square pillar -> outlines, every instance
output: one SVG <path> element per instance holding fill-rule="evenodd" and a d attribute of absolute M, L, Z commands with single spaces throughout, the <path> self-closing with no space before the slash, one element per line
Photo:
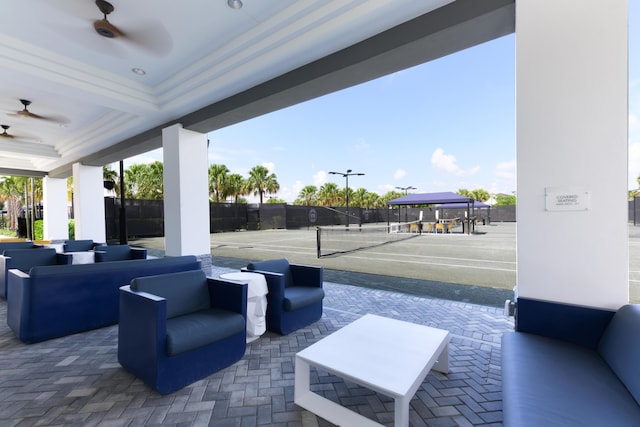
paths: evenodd
<path fill-rule="evenodd" d="M 90 239 L 102 243 L 106 242 L 106 233 L 104 199 L 103 168 L 101 167 L 83 165 L 79 163 L 75 163 L 72 167 L 73 173 L 73 183 L 74 191 L 73 195 L 74 207 L 75 233 L 75 239 Z"/>
<path fill-rule="evenodd" d="M 628 119 L 627 16 L 628 0 L 518 0 L 516 12 L 517 268 L 517 290 L 520 297 L 601 308 L 616 309 L 628 301 L 629 275 L 627 192 L 628 149 L 627 128 Z"/>
<path fill-rule="evenodd" d="M 164 195 L 165 237 L 165 252 L 167 256 L 195 255 L 201 257 L 204 268 L 208 258 L 208 265 L 211 261 L 208 180 L 208 139 L 206 134 L 199 133 L 184 129 L 179 124 L 163 129 Z"/>
<path fill-rule="evenodd" d="M 52 241 L 68 239 L 68 213 L 67 190 L 67 179 L 58 179 L 45 176 L 43 180 L 43 238 Z"/>

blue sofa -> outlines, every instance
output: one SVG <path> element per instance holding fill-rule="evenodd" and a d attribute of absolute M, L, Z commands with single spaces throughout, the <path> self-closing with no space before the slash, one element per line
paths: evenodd
<path fill-rule="evenodd" d="M 508 427 L 565 427 L 640 426 L 640 305 L 625 305 L 615 312 L 604 310 L 518 298 L 517 331 L 505 334 L 502 339 L 503 426 Z"/>
<path fill-rule="evenodd" d="M 118 361 L 125 368 L 161 394 L 168 394 L 234 363 L 242 358 L 246 349 L 247 285 L 206 277 L 202 270 L 138 278 L 132 280 L 131 285 L 120 288 L 120 315 L 118 339 Z"/>
<path fill-rule="evenodd" d="M 201 264 L 194 255 L 143 260 L 116 261 L 107 263 L 80 264 L 32 267 L 27 273 L 14 269 L 10 270 L 8 280 L 7 323 L 18 339 L 26 343 L 33 343 L 118 323 L 119 316 L 119 288 L 130 283 L 133 278 L 159 274 L 201 269 Z"/>
<path fill-rule="evenodd" d="M 94 251 L 95 262 L 106 262 L 127 260 L 136 259 L 147 259 L 147 249 L 141 248 L 133 248 L 128 245 L 108 245 L 96 247 Z"/>
<path fill-rule="evenodd" d="M 57 254 L 54 248 L 35 247 L 32 249 L 6 249 L 0 257 L 0 296 L 6 299 L 8 298 L 7 286 L 9 269 L 18 269 L 24 272 L 28 272 L 31 267 L 43 265 L 59 265 L 72 263 L 72 256 L 64 254 Z"/>
<path fill-rule="evenodd" d="M 290 264 L 287 259 L 275 259 L 271 260 L 250 263 L 242 270 L 263 274 L 266 280 L 268 289 L 267 300 L 266 327 L 270 331 L 285 335 L 319 320 L 322 316 L 324 295 L 323 284 L 323 267 L 294 264 Z"/>

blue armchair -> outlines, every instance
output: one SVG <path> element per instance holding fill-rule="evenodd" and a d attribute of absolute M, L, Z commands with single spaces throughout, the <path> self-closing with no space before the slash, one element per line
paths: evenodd
<path fill-rule="evenodd" d="M 63 244 L 63 252 L 79 252 L 93 250 L 98 246 L 102 246 L 106 244 L 102 243 L 96 243 L 90 239 L 86 239 L 82 240 L 66 240 Z"/>
<path fill-rule="evenodd" d="M 147 255 L 147 249 L 141 248 L 133 248 L 128 245 L 110 245 L 108 246 L 98 246 L 95 250 L 95 262 L 101 262 L 116 261 L 138 259 L 146 259 Z"/>
<path fill-rule="evenodd" d="M 22 271 L 27 274 L 32 267 L 37 266 L 68 264 L 72 264 L 72 259 L 71 255 L 61 254 L 57 254 L 54 248 L 48 248 L 41 247 L 33 249 L 8 249 L 4 251 L 3 255 L 0 255 L 0 294 L 3 298 L 8 299 L 8 289 L 7 285 L 9 269 L 17 269 Z"/>
<path fill-rule="evenodd" d="M 206 277 L 202 269 L 133 279 L 130 285 L 120 288 L 120 310 L 118 344 L 118 361 L 125 369 L 162 394 L 168 394 L 218 371 L 242 359 L 246 349 L 246 325 L 247 285 Z"/>
<path fill-rule="evenodd" d="M 284 335 L 315 322 L 321 318 L 323 310 L 323 299 L 325 295 L 323 288 L 323 268 L 319 267 L 294 264 L 289 264 L 287 258 L 250 263 L 244 270 L 264 274 L 268 287 L 266 321 L 268 330 Z"/>

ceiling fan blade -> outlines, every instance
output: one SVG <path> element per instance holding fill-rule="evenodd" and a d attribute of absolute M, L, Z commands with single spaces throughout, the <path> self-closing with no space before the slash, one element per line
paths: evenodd
<path fill-rule="evenodd" d="M 137 25 L 136 29 L 132 29 L 122 32 L 122 38 L 138 48 L 156 56 L 163 57 L 169 54 L 173 48 L 173 39 L 162 23 L 149 21 Z"/>

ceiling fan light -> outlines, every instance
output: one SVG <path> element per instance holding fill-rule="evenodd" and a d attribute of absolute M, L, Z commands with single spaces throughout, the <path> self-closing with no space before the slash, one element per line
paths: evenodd
<path fill-rule="evenodd" d="M 227 3 L 230 8 L 235 9 L 239 9 L 243 7 L 243 4 L 241 0 L 228 0 Z"/>

